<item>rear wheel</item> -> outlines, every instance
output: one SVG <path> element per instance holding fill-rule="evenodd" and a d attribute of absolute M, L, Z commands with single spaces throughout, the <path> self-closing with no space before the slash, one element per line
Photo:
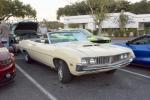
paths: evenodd
<path fill-rule="evenodd" d="M 71 81 L 71 75 L 69 69 L 67 65 L 64 61 L 60 60 L 59 59 L 58 73 L 58 77 L 60 82 L 65 83 L 67 83 Z"/>
<path fill-rule="evenodd" d="M 25 60 L 27 63 L 31 63 L 32 61 L 32 60 L 28 53 L 25 53 Z"/>

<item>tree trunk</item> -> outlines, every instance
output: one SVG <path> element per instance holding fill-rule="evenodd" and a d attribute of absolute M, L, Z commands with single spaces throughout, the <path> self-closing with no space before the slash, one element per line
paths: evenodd
<path fill-rule="evenodd" d="M 101 24 L 98 24 L 98 35 L 101 35 L 102 33 L 102 28 Z"/>

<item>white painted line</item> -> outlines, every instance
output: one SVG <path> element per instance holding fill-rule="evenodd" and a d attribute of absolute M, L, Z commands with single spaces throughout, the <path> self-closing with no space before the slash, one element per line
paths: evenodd
<path fill-rule="evenodd" d="M 119 68 L 118 70 L 122 71 L 135 75 L 149 79 L 150 79 L 150 76 L 149 76 L 142 74 L 131 71 L 123 69 L 121 69 Z"/>
<path fill-rule="evenodd" d="M 18 65 L 16 63 L 16 67 L 22 74 L 23 72 L 23 75 L 35 85 L 39 90 L 43 93 L 51 100 L 57 100 L 56 97 L 55 97 L 45 89 L 35 80 L 26 72 Z"/>

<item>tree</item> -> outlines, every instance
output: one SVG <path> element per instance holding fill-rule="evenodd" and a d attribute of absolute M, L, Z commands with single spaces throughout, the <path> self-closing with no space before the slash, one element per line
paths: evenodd
<path fill-rule="evenodd" d="M 100 0 L 101 1 L 105 2 L 110 1 L 112 1 L 107 4 L 107 11 L 108 13 L 112 13 L 116 12 L 117 13 L 121 12 L 121 10 L 123 10 L 138 14 L 145 14 L 150 13 L 150 1 L 146 0 L 143 0 L 139 2 L 133 3 L 127 2 L 129 1 L 121 0 Z M 67 16 L 80 15 L 84 15 L 91 14 L 91 9 L 91 7 L 93 8 L 95 9 L 96 7 L 94 6 L 99 6 L 101 5 L 97 4 L 93 6 L 92 5 L 96 1 L 96 4 L 99 0 L 88 0 L 84 0 L 84 1 L 76 3 L 71 3 L 71 5 L 66 5 L 65 7 L 61 8 L 58 9 L 57 14 L 57 18 L 58 20 L 60 16 Z M 90 5 L 89 4 L 89 2 L 87 3 L 88 2 L 86 1 L 91 1 L 91 5 Z M 91 6 L 90 8 L 89 6 L 90 6 Z M 97 8 L 99 9 L 99 7 Z"/>
<path fill-rule="evenodd" d="M 108 9 L 109 13 L 117 13 L 122 11 L 120 10 L 130 11 L 130 2 L 123 0 L 114 0 L 116 1 L 112 4 L 110 6 Z"/>
<path fill-rule="evenodd" d="M 64 26 L 64 24 L 56 21 L 48 21 L 45 19 L 44 18 L 42 23 L 49 29 L 57 29 L 65 27 Z"/>
<path fill-rule="evenodd" d="M 125 13 L 124 15 L 124 10 L 122 10 L 120 14 L 119 18 L 118 22 L 119 20 L 119 25 L 121 32 L 125 32 L 125 29 L 127 22 L 128 24 L 129 18 Z"/>
<path fill-rule="evenodd" d="M 57 19 L 59 19 L 61 15 L 62 16 L 68 16 L 81 15 L 86 15 L 90 13 L 90 10 L 85 1 L 80 2 L 69 5 L 64 6 L 66 7 L 60 8 L 57 10 Z"/>
<path fill-rule="evenodd" d="M 146 0 L 142 0 L 142 1 L 134 3 L 135 4 L 131 4 L 131 8 L 130 11 L 137 14 L 149 14 L 150 12 L 150 1 Z"/>
<path fill-rule="evenodd" d="M 36 10 L 31 7 L 31 6 L 27 4 L 27 5 L 24 4 L 18 0 L 0 0 L 0 22 L 4 20 L 6 21 L 7 20 L 11 17 L 23 17 L 21 18 L 28 17 L 34 17 L 35 19 L 36 15 Z"/>
<path fill-rule="evenodd" d="M 115 1 L 111 0 L 86 0 L 86 2 L 90 9 L 91 13 L 92 16 L 95 22 L 95 23 L 98 27 L 98 34 L 100 34 L 102 30 L 102 23 L 108 16 L 107 12 L 108 14 L 108 9 L 110 5 L 113 5 L 111 4 Z"/>

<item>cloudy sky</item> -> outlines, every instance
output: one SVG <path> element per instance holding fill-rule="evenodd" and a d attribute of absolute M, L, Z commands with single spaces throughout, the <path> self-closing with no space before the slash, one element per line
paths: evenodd
<path fill-rule="evenodd" d="M 77 1 L 82 1 L 80 0 L 19 0 L 26 4 L 31 4 L 32 7 L 36 9 L 37 13 L 37 18 L 40 20 L 44 19 L 51 20 L 56 20 L 56 13 L 59 7 L 63 7 L 68 4 L 70 4 Z M 127 0 L 131 2 L 137 2 L 141 0 L 139 0 Z"/>

